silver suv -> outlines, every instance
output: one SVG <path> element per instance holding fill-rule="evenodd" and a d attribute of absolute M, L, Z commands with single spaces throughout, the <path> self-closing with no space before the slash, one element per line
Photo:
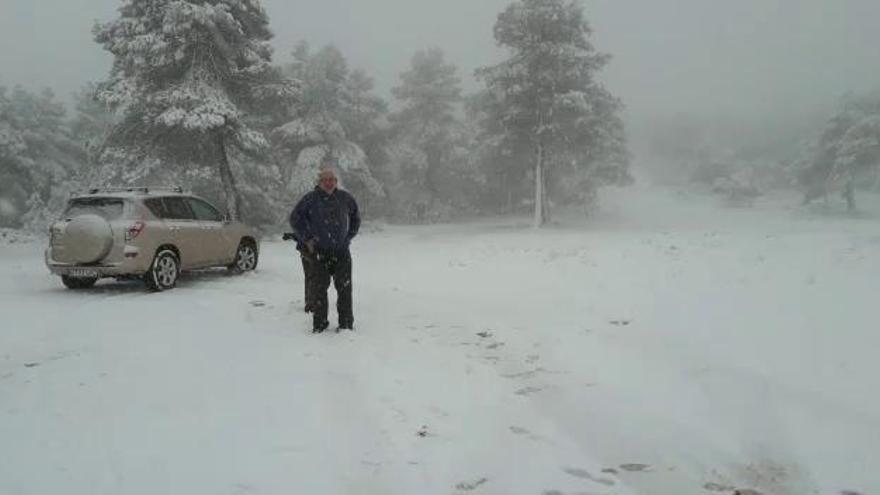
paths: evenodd
<path fill-rule="evenodd" d="M 174 288 L 181 271 L 222 266 L 238 273 L 256 269 L 259 250 L 258 237 L 254 230 L 241 223 L 231 221 L 204 199 L 184 193 L 182 189 L 125 188 L 121 189 L 94 189 L 71 198 L 61 218 L 50 227 L 50 243 L 44 255 L 49 271 L 60 276 L 65 286 L 72 289 L 91 288 L 98 279 L 107 277 L 122 278 L 141 277 L 152 291 L 160 291 Z"/>

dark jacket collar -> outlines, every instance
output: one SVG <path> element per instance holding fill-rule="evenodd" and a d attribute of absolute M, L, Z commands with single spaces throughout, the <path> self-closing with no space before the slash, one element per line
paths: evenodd
<path fill-rule="evenodd" d="M 339 190 L 339 188 L 334 189 L 332 193 L 327 193 L 319 186 L 321 185 L 316 185 L 314 190 L 319 196 L 324 197 L 329 197 L 327 198 L 334 196 Z"/>

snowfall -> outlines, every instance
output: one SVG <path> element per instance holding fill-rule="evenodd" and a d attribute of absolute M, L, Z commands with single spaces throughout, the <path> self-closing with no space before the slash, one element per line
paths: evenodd
<path fill-rule="evenodd" d="M 560 213 L 553 225 L 536 231 L 525 217 L 505 217 L 437 226 L 367 225 L 353 245 L 356 331 L 312 335 L 309 315 L 303 312 L 301 266 L 292 245 L 273 238 L 263 241 L 259 270 L 239 277 L 219 271 L 186 275 L 174 290 L 153 295 L 137 283 L 106 281 L 89 291 L 68 291 L 43 266 L 44 239 L 5 232 L 0 248 L 0 495 L 310 494 L 710 494 L 878 494 L 880 486 L 880 208 L 849 217 L 837 203 L 800 208 L 795 197 L 770 195 L 747 208 L 726 206 L 713 197 L 677 190 L 634 187 L 604 193 L 602 212 L 590 218 Z"/>

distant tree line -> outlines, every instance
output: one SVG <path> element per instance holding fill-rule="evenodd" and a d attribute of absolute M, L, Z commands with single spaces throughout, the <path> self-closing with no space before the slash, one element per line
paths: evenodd
<path fill-rule="evenodd" d="M 880 91 L 845 95 L 827 115 L 775 128 L 743 132 L 742 128 L 713 127 L 703 122 L 681 117 L 658 123 L 652 130 L 647 152 L 656 166 L 651 170 L 657 179 L 680 183 L 682 179 L 726 195 L 744 194 L 759 195 L 771 190 L 800 190 L 805 205 L 819 198 L 837 207 L 845 205 L 849 210 L 856 210 L 858 190 L 880 192 Z M 730 136 L 740 136 L 740 143 L 735 142 Z"/>
<path fill-rule="evenodd" d="M 112 184 L 183 185 L 224 205 L 231 215 L 259 225 L 278 225 L 297 196 L 313 187 L 317 170 L 326 164 L 339 168 L 345 186 L 359 196 L 367 215 L 402 222 L 434 222 L 482 214 L 532 212 L 537 226 L 549 221 L 552 207 L 570 205 L 593 207 L 599 187 L 628 184 L 630 158 L 621 114 L 622 104 L 597 79 L 610 57 L 594 49 L 585 14 L 579 2 L 563 0 L 519 0 L 500 13 L 493 29 L 497 44 L 507 50 L 508 58 L 475 71 L 483 87 L 476 94 L 464 95 L 457 67 L 436 47 L 416 51 L 388 101 L 376 93 L 371 76 L 350 67 L 344 55 L 332 45 L 317 48 L 298 43 L 281 62 L 272 59 L 268 16 L 258 0 L 123 0 L 117 18 L 94 26 L 94 41 L 114 56 L 110 75 L 78 92 L 71 116 L 50 92 L 35 94 L 22 88 L 0 89 L 0 227 L 44 226 L 73 189 Z"/>

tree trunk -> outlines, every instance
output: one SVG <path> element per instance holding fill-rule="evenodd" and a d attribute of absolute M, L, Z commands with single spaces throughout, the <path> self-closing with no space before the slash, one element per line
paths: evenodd
<path fill-rule="evenodd" d="M 544 220 L 544 224 L 550 223 L 552 219 L 552 210 L 550 204 L 550 192 L 548 186 L 548 176 L 550 169 L 548 166 L 546 152 L 542 153 L 542 180 L 543 202 L 542 211 Z M 542 147 L 542 151 L 546 149 Z"/>
<path fill-rule="evenodd" d="M 217 133 L 216 138 L 218 149 L 218 165 L 228 213 L 231 220 L 237 220 L 240 218 L 241 198 L 237 188 L 235 178 L 231 169 L 226 146 L 225 137 L 221 131 Z"/>
<path fill-rule="evenodd" d="M 545 211 L 546 203 L 546 196 L 544 176 L 544 153 L 543 144 L 539 140 L 536 146 L 535 153 L 535 206 L 534 225 L 536 228 L 545 225 L 547 218 L 547 212 Z"/>
<path fill-rule="evenodd" d="M 847 208 L 849 213 L 855 212 L 856 208 L 855 191 L 855 181 L 854 176 L 850 175 L 847 180 L 844 187 L 844 196 L 847 202 Z"/>

